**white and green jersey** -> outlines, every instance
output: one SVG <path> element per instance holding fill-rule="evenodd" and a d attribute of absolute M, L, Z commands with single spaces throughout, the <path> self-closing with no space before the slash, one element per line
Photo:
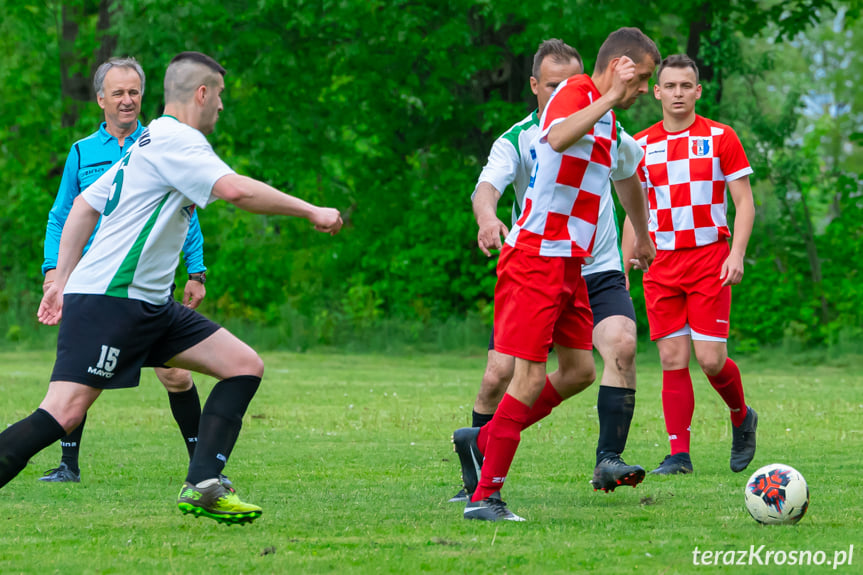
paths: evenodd
<path fill-rule="evenodd" d="M 494 142 L 488 160 L 479 177 L 478 183 L 487 182 L 501 193 L 511 184 L 516 196 L 512 209 L 512 225 L 518 220 L 534 166 L 535 158 L 532 154 L 532 143 L 540 134 L 539 119 L 535 110 L 528 116 L 515 124 Z M 612 270 L 623 271 L 622 258 L 618 239 L 619 235 L 613 200 L 608 186 L 601 197 L 592 261 L 582 267 L 582 274 L 587 275 Z M 634 175 L 644 151 L 624 130 L 618 122 L 618 163 L 612 174 L 613 179 L 623 179 Z"/>
<path fill-rule="evenodd" d="M 197 206 L 203 208 L 215 199 L 210 194 L 217 179 L 234 172 L 215 153 L 202 133 L 170 116 L 164 116 L 151 122 L 135 144 L 117 163 L 81 194 L 87 203 L 102 214 L 101 223 L 89 249 L 72 272 L 63 293 L 95 294 L 140 300 L 159 305 L 169 302 L 175 272 L 191 216 Z"/>

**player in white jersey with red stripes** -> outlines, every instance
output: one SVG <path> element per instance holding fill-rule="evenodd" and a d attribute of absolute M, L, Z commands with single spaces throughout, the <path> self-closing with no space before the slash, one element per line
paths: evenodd
<path fill-rule="evenodd" d="M 203 134 L 211 133 L 222 109 L 225 70 L 213 58 L 197 52 L 184 52 L 173 58 L 165 74 L 165 115 L 151 123 L 125 155 L 74 201 L 61 237 L 55 282 L 46 290 L 37 315 L 42 323 L 55 326 L 62 318 L 58 339 L 57 357 L 47 394 L 35 413 L 0 432 L 0 488 L 17 475 L 34 455 L 75 428 L 104 389 L 138 386 L 141 366 L 183 367 L 218 379 L 204 405 L 199 424 L 198 443 L 177 500 L 179 510 L 226 523 L 248 523 L 262 515 L 261 507 L 241 501 L 236 493 L 221 482 L 220 475 L 238 438 L 244 414 L 261 381 L 264 363 L 253 350 L 222 327 L 170 298 L 174 274 L 193 211 L 221 198 L 248 212 L 305 217 L 321 232 L 336 233 L 343 223 L 337 210 L 315 206 L 281 192 L 257 180 L 238 175 L 217 156 Z M 101 216 L 101 223 L 88 252 L 80 255 Z"/>
<path fill-rule="evenodd" d="M 651 473 L 662 474 L 692 473 L 693 468 L 690 453 L 690 430 L 694 408 L 694 396 L 689 368 L 691 346 L 704 374 L 729 407 L 733 433 L 730 466 L 735 473 L 744 470 L 755 455 L 757 415 L 745 402 L 740 372 L 727 353 L 732 285 L 740 284 L 743 274 L 743 260 L 754 221 L 754 204 L 748 175 L 753 173 L 739 139 L 732 128 L 695 114 L 695 104 L 701 95 L 697 65 L 685 55 L 674 55 L 661 62 L 654 94 L 662 103 L 663 120 L 635 136 L 645 153 L 640 173 L 647 196 L 650 233 L 657 249 L 657 258 L 645 275 L 643 283 L 652 340 L 656 340 L 663 370 L 662 402 L 665 422 L 670 442 L 670 455 Z M 726 189 L 730 194 L 736 209 L 733 241 L 729 249 Z M 624 254 L 630 244 L 624 239 Z"/>
<path fill-rule="evenodd" d="M 498 262 L 498 280 L 495 291 L 495 347 L 499 352 L 516 357 L 513 378 L 490 423 L 479 430 L 476 444 L 485 457 L 479 483 L 464 511 L 465 519 L 496 520 L 522 520 L 508 509 L 499 496 L 523 430 L 548 415 L 556 405 L 584 387 L 581 371 L 594 370 L 592 352 L 593 321 L 581 268 L 585 258 L 591 256 L 602 193 L 608 193 L 608 181 L 618 167 L 614 106 L 629 107 L 639 95 L 647 92 L 647 82 L 660 58 L 653 42 L 637 29 L 623 28 L 611 34 L 600 49 L 593 77 L 578 75 L 563 82 L 551 98 L 540 120 L 540 135 L 533 145 L 536 161 L 520 219 L 508 234 Z M 637 251 L 640 263 L 645 266 L 654 258 L 636 174 L 616 185 L 622 204 L 633 216 L 640 239 Z M 546 376 L 548 348 L 554 343 L 560 369 Z"/>
<path fill-rule="evenodd" d="M 635 312 L 625 283 L 613 200 L 610 193 L 604 193 L 601 202 L 593 262 L 582 267 L 593 316 L 593 343 L 603 357 L 604 367 L 597 402 L 600 432 L 597 450 L 597 462 L 592 483 L 595 490 L 612 491 L 620 485 L 635 485 L 644 479 L 643 467 L 625 464 L 622 459 L 634 410 L 636 335 Z M 541 43 L 533 59 L 531 87 L 537 96 L 538 108 L 495 140 L 472 197 L 475 216 L 479 227 L 478 246 L 489 257 L 492 249 L 501 249 L 501 236 L 506 237 L 509 228 L 497 218 L 497 205 L 503 191 L 512 183 L 515 199 L 512 208 L 512 225 L 516 224 L 534 165 L 531 145 L 540 133 L 539 118 L 554 90 L 566 79 L 582 72 L 581 60 L 576 50 L 556 38 Z M 489 345 L 487 365 L 472 413 L 472 428 L 461 428 L 453 434 L 453 441 L 462 466 L 463 489 L 450 502 L 465 501 L 476 486 L 480 472 L 474 462 L 482 462 L 482 453 L 476 453 L 475 441 L 478 429 L 490 421 L 512 377 L 515 359 L 494 349 L 493 333 Z M 621 175 L 628 177 L 634 173 L 643 153 L 635 141 L 618 126 L 618 150 Z M 581 374 L 585 388 L 593 381 L 594 371 L 587 365 Z"/>

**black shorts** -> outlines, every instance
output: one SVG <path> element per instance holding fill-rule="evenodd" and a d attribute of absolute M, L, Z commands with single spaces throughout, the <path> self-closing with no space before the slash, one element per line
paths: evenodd
<path fill-rule="evenodd" d="M 584 277 L 587 287 L 591 309 L 593 313 L 593 322 L 594 328 L 602 321 L 609 317 L 618 315 L 627 317 L 636 322 L 633 302 L 626 287 L 625 276 L 621 271 L 612 270 L 588 275 Z M 488 350 L 494 350 L 494 330 L 492 329 Z"/>
<path fill-rule="evenodd" d="M 69 294 L 64 296 L 63 313 L 58 336 L 57 357 L 50 381 L 70 381 L 101 389 L 134 387 L 138 385 L 141 367 L 160 367 L 176 355 L 202 341 L 221 328 L 218 324 L 175 301 L 160 306 L 138 300 L 91 294 Z"/>
<path fill-rule="evenodd" d="M 620 271 L 612 270 L 584 276 L 587 286 L 590 304 L 594 319 L 594 327 L 607 318 L 613 316 L 624 316 L 636 321 L 633 303 L 626 286 L 625 274 Z"/>

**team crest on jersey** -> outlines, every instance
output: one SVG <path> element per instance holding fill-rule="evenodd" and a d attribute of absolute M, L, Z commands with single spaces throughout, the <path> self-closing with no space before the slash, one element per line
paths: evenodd
<path fill-rule="evenodd" d="M 693 156 L 698 157 L 702 157 L 706 156 L 710 154 L 710 138 L 691 138 L 691 152 Z"/>

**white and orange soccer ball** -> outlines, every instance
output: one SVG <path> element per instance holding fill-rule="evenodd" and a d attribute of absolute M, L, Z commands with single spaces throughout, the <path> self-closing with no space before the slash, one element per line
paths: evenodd
<path fill-rule="evenodd" d="M 760 468 L 751 475 L 745 487 L 745 502 L 747 510 L 756 521 L 763 524 L 793 524 L 799 521 L 806 513 L 809 503 L 809 491 L 807 482 L 797 470 L 785 464 L 774 463 Z"/>

